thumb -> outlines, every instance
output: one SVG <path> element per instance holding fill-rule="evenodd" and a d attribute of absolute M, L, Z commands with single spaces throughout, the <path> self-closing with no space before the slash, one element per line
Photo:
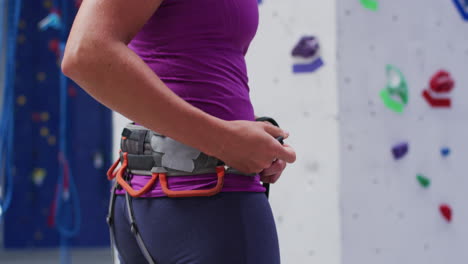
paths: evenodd
<path fill-rule="evenodd" d="M 291 146 L 284 144 L 286 145 L 282 146 L 277 158 L 280 160 L 286 161 L 288 163 L 294 163 L 296 159 L 296 154 L 294 150 Z"/>

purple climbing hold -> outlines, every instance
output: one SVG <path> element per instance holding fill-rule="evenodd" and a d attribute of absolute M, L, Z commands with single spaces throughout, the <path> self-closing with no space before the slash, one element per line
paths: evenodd
<path fill-rule="evenodd" d="M 408 153 L 409 147 L 408 143 L 407 142 L 404 142 L 397 144 L 394 146 L 393 145 L 392 151 L 393 157 L 397 160 L 402 158 Z"/>
<path fill-rule="evenodd" d="M 319 43 L 316 37 L 312 36 L 304 36 L 294 48 L 292 52 L 292 56 L 296 57 L 309 58 L 315 56 L 318 52 L 320 48 Z"/>

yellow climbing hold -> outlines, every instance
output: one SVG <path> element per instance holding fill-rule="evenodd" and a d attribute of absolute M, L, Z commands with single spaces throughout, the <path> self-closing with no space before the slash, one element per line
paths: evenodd
<path fill-rule="evenodd" d="M 47 174 L 45 169 L 41 168 L 35 168 L 32 173 L 32 180 L 35 184 L 39 186 L 42 185 L 43 182 Z"/>
<path fill-rule="evenodd" d="M 43 2 L 43 6 L 48 9 L 52 8 L 53 4 L 51 0 L 46 0 Z"/>
<path fill-rule="evenodd" d="M 49 136 L 47 140 L 48 140 L 48 144 L 52 146 L 56 144 L 56 137 L 54 136 Z"/>
<path fill-rule="evenodd" d="M 16 99 L 18 105 L 21 106 L 25 105 L 27 100 L 26 97 L 27 96 L 21 95 L 17 97 L 17 101 Z"/>
<path fill-rule="evenodd" d="M 40 135 L 44 137 L 48 136 L 49 134 L 49 129 L 46 127 L 41 127 L 40 131 Z"/>
<path fill-rule="evenodd" d="M 37 73 L 36 77 L 39 82 L 43 82 L 46 78 L 46 74 L 44 72 L 41 72 Z"/>
<path fill-rule="evenodd" d="M 48 121 L 50 117 L 48 112 L 42 112 L 40 115 L 40 117 L 43 122 L 47 122 Z"/>

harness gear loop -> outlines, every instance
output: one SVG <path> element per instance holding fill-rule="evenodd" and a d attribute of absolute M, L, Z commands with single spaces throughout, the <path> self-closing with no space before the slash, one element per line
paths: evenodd
<path fill-rule="evenodd" d="M 116 176 L 117 173 L 115 171 L 120 162 L 120 156 L 112 165 L 107 172 L 107 176 L 108 180 L 113 180 Z"/>
<path fill-rule="evenodd" d="M 160 179 L 160 183 L 163 191 L 168 197 L 175 198 L 183 197 L 208 196 L 213 196 L 219 193 L 223 187 L 224 183 L 225 169 L 225 165 L 216 167 L 217 179 L 217 184 L 214 188 L 206 190 L 197 190 L 175 191 L 168 189 L 168 181 L 167 183 L 166 173 L 159 173 Z"/>
<path fill-rule="evenodd" d="M 127 182 L 124 178 L 123 175 L 126 170 L 128 166 L 128 153 L 124 151 L 123 156 L 123 161 L 122 165 L 116 174 L 117 181 L 120 186 L 128 193 L 133 197 L 139 197 L 149 191 L 152 186 L 154 185 L 158 178 L 159 173 L 152 173 L 152 177 L 142 189 L 138 190 L 138 191 L 133 189 Z"/>

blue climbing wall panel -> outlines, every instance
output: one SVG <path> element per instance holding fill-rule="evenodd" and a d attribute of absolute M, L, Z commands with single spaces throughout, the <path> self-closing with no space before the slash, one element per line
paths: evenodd
<path fill-rule="evenodd" d="M 59 246 L 59 235 L 54 226 L 53 208 L 59 171 L 58 157 L 59 129 L 60 116 L 59 111 L 59 79 L 59 70 L 60 59 L 59 44 L 60 32 L 54 28 L 42 31 L 38 27 L 38 23 L 48 15 L 54 7 L 52 1 L 28 1 L 23 4 L 17 42 L 15 96 L 15 143 L 14 190 L 12 206 L 5 216 L 4 235 L 5 248 L 48 247 Z M 109 191 L 109 184 L 105 176 L 111 157 L 111 136 L 112 128 L 110 111 L 95 101 L 70 80 L 68 87 L 68 134 L 69 164 L 77 186 L 81 208 L 81 230 L 71 241 L 72 246 L 83 247 L 104 246 L 109 244 L 107 227 L 105 221 Z M 69 10 L 70 24 L 78 7 L 70 1 Z"/>

